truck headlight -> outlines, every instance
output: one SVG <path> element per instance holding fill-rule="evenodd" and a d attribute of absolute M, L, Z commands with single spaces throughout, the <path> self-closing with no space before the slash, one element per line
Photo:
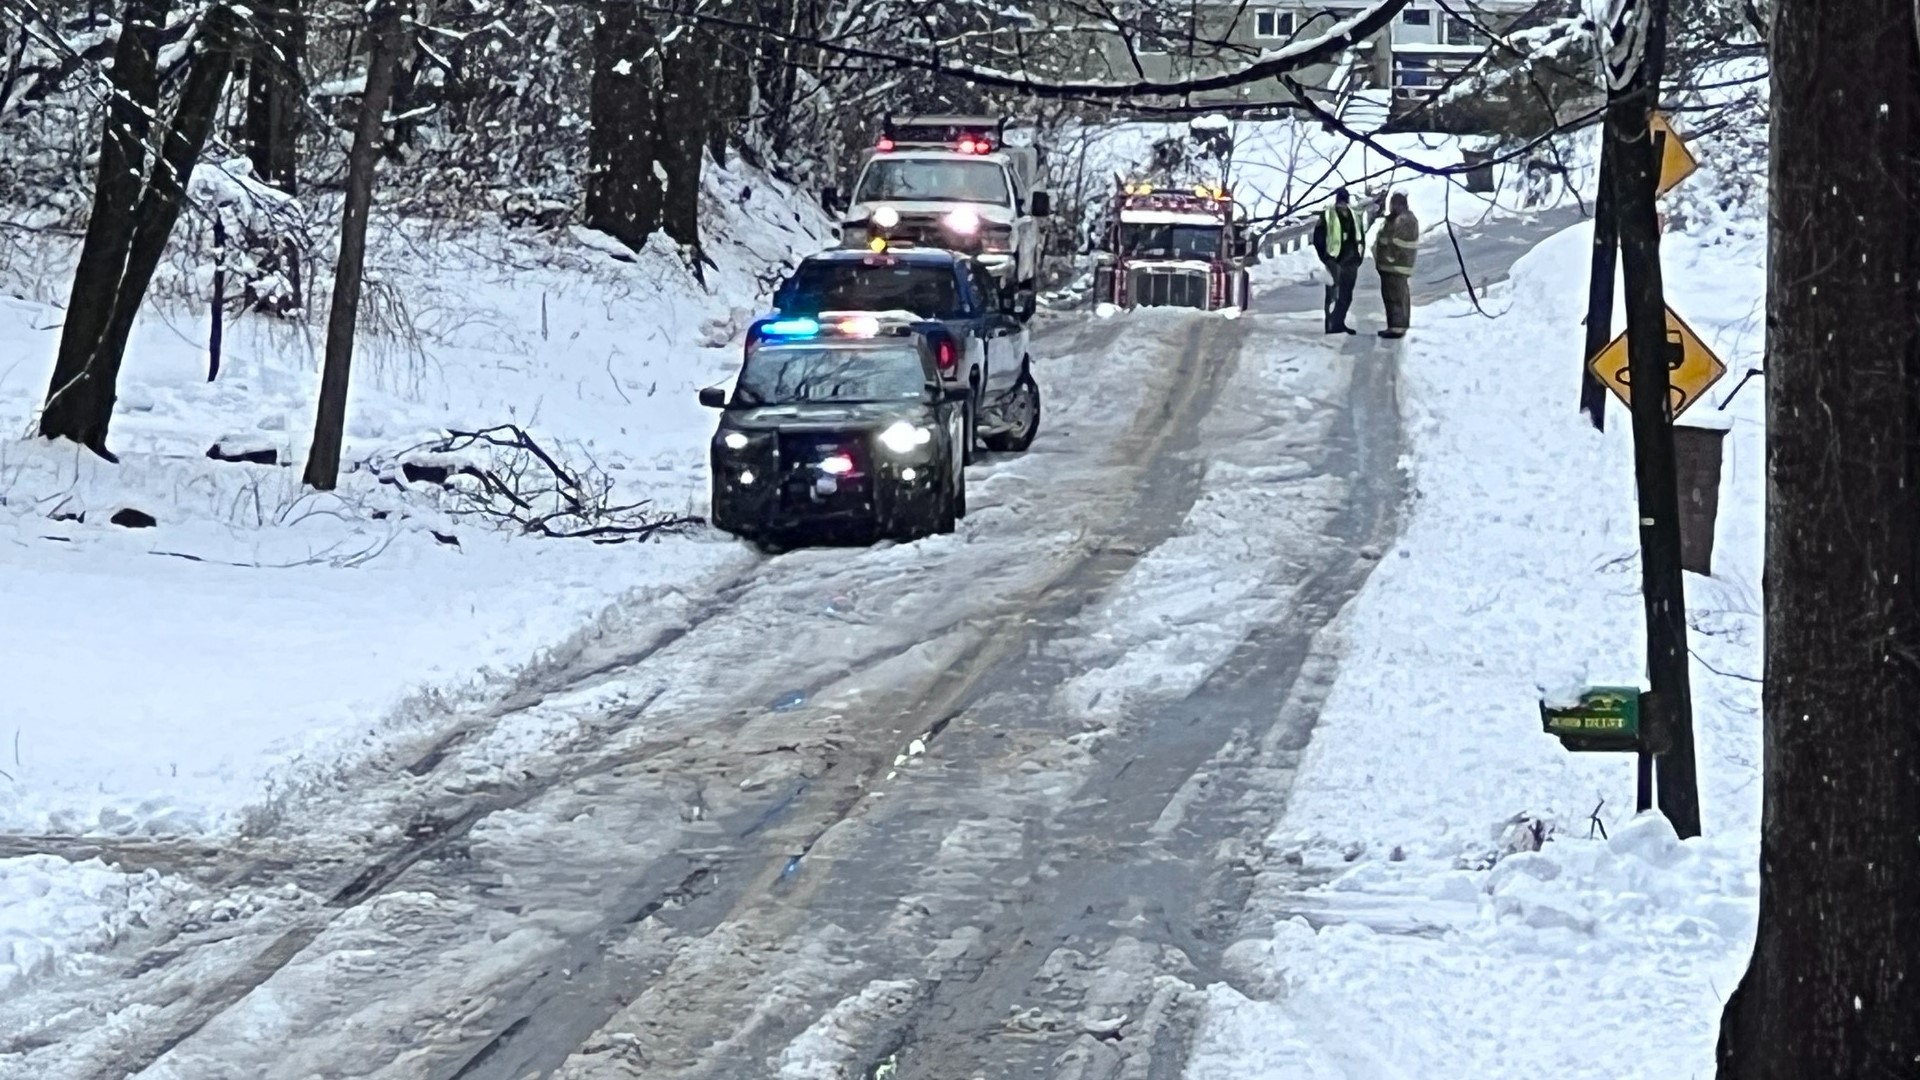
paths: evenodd
<path fill-rule="evenodd" d="M 871 224 L 883 229 L 891 228 L 899 224 L 900 216 L 897 210 L 890 206 L 882 206 L 875 209 L 870 216 Z"/>
<path fill-rule="evenodd" d="M 1009 253 L 1013 251 L 1012 229 L 1008 227 L 989 227 L 982 232 L 982 248 L 985 252 L 994 253 Z"/>
<path fill-rule="evenodd" d="M 981 221 L 978 213 L 969 207 L 960 207 L 947 214 L 944 220 L 947 227 L 954 232 L 963 235 L 973 235 L 980 229 Z"/>
<path fill-rule="evenodd" d="M 886 449 L 897 454 L 905 454 L 928 444 L 932 434 L 930 429 L 903 421 L 898 421 L 883 431 L 878 439 Z"/>
<path fill-rule="evenodd" d="M 741 450 L 747 447 L 750 440 L 744 433 L 736 431 L 729 431 L 722 438 L 722 443 L 729 450 Z"/>

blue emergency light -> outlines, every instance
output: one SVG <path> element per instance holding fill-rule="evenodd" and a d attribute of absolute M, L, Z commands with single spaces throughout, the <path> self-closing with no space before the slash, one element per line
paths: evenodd
<path fill-rule="evenodd" d="M 762 325 L 761 334 L 773 337 L 790 337 L 794 338 L 816 336 L 820 331 L 820 324 L 813 318 L 787 318 L 770 321 Z"/>

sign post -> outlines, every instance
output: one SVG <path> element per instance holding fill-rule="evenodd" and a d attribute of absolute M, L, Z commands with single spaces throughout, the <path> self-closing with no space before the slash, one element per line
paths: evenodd
<path fill-rule="evenodd" d="M 1665 308 L 1660 257 L 1659 194 L 1685 179 L 1693 159 L 1664 118 L 1656 115 L 1665 58 L 1668 0 L 1625 0 L 1609 6 L 1599 37 L 1609 97 L 1602 159 L 1614 201 L 1627 324 L 1622 343 L 1627 363 L 1611 365 L 1631 407 L 1644 609 L 1648 648 L 1647 668 L 1651 698 L 1659 702 L 1659 760 L 1653 777 L 1660 807 L 1682 839 L 1701 834 L 1700 810 L 1692 728 L 1690 672 L 1672 418 L 1694 398 L 1674 399 L 1669 376 L 1688 366 L 1689 334 Z"/>

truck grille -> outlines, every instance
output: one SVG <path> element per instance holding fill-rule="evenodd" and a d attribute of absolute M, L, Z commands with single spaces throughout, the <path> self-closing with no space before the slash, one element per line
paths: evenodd
<path fill-rule="evenodd" d="M 780 496 L 790 506 L 809 506 L 821 510 L 854 509 L 864 505 L 870 497 L 872 482 L 872 455 L 863 434 L 851 432 L 781 432 L 778 436 Z M 836 454 L 846 454 L 854 463 L 853 473 L 836 477 L 837 491 L 830 495 L 822 495 L 815 491 L 815 482 L 822 474 L 815 468 L 823 459 Z"/>
<path fill-rule="evenodd" d="M 971 250 L 977 245 L 977 236 L 959 236 L 949 233 L 937 219 L 903 219 L 900 224 L 886 232 L 889 241 L 897 246 L 965 251 Z"/>
<path fill-rule="evenodd" d="M 1130 273 L 1128 294 L 1130 302 L 1136 306 L 1168 306 L 1207 309 L 1209 299 L 1209 275 L 1203 272 L 1180 270 L 1135 269 Z"/>

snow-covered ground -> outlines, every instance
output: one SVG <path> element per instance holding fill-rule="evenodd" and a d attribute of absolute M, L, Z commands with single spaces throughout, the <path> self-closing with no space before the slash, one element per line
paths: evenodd
<path fill-rule="evenodd" d="M 618 650 L 671 624 L 756 557 L 703 531 L 616 547 L 514 536 L 453 512 L 428 486 L 389 483 L 397 456 L 452 429 L 510 422 L 665 513 L 700 512 L 710 418 L 692 392 L 730 373 L 737 334 L 783 260 L 820 243 L 826 223 L 791 192 L 747 173 L 716 175 L 712 290 L 697 285 L 664 247 L 619 262 L 589 236 L 391 235 L 374 252 L 385 332 L 364 338 L 340 493 L 304 493 L 295 467 L 209 462 L 215 441 L 303 460 L 317 380 L 318 338 L 252 318 L 231 327 L 221 376 L 205 381 L 204 318 L 160 306 L 135 334 L 113 440 L 120 466 L 25 438 L 0 444 L 0 645 L 11 658 L 0 699 L 0 832 L 245 838 L 479 714 L 539 672 Z M 1715 578 L 1689 580 L 1707 840 L 1677 844 L 1658 819 L 1632 820 L 1633 766 L 1623 756 L 1568 755 L 1538 729 L 1537 687 L 1579 669 L 1591 683 L 1638 681 L 1641 632 L 1627 418 L 1599 437 L 1574 409 L 1586 268 L 1584 229 L 1557 236 L 1483 298 L 1492 322 L 1461 299 L 1418 310 L 1402 376 L 1413 501 L 1403 536 L 1335 629 L 1346 652 L 1221 983 L 1208 987 L 1189 1076 L 1213 1080 L 1274 1076 L 1687 1076 L 1708 1068 L 1720 995 L 1733 985 L 1751 932 L 1758 805 L 1761 438 L 1759 386 L 1714 411 L 1759 351 L 1760 239 L 1750 220 L 1712 218 L 1666 244 L 1669 298 L 1734 371 L 1689 420 L 1731 417 Z M 1316 410 L 1243 379 L 1207 422 L 1208 461 L 1200 498 L 1179 533 L 1150 551 L 1093 617 L 1111 662 L 1062 689 L 1090 721 L 1184 695 L 1290 597 L 1264 584 L 1288 527 L 1322 508 L 1275 501 L 1265 483 L 1296 480 L 1288 449 L 1325 433 L 1285 425 Z M 155 918 L 232 902 L 180 878 L 36 856 L 0 862 L 0 997 L 48 974 L 84 976 L 98 951 Z M 1269 214 L 1369 180 L 1404 185 L 1428 228 L 1559 201 L 1563 184 L 1529 205 L 1523 174 L 1503 169 L 1498 196 L 1469 202 L 1442 181 L 1393 174 L 1309 124 L 1241 123 L 1236 190 Z M 1002 583 L 1042 573 L 1007 545 L 1060 549 L 1097 530 L 1097 508 L 1050 505 L 1030 470 L 1060 466 L 1043 447 L 1027 462 L 986 468 L 963 535 L 928 542 L 932 561 Z M 653 675 L 569 689 L 459 751 L 491 770 L 561 753 L 589 715 L 658 694 L 677 718 L 798 686 L 706 686 L 713 656 L 686 654 Z M 893 549 L 860 561 L 805 551 L 776 560 L 739 619 L 804 609 L 870 652 L 883 646 L 860 605 L 887 605 L 882 583 L 923 552 Z M 1074 452 L 1113 443 L 1123 416 L 1112 375 L 1143 359 L 1088 322 L 1088 349 L 1057 370 L 1110 376 L 1059 380 L 1041 365 L 1052 431 Z M 46 383 L 60 316 L 42 288 L 0 302 L 0 432 L 25 434 Z M 1242 361 L 1242 374 L 1300 386 L 1347 361 L 1317 339 Z M 1461 142 L 1400 135 L 1393 148 L 1439 166 L 1459 161 Z M 1177 318 L 1142 312 L 1121 331 L 1171 342 Z M 1104 153 L 1136 157 L 1155 132 L 1140 124 L 1114 134 Z M 1520 815 L 1553 830 L 1542 850 L 1520 852 Z M 108 523 L 124 507 L 153 514 L 149 530 Z M 1300 267 L 1280 259 L 1261 272 L 1295 281 Z M 1613 839 L 1586 839 L 1591 814 Z M 832 656 L 810 673 L 831 685 Z"/>
<path fill-rule="evenodd" d="M 1747 958 L 1757 895 L 1761 545 L 1764 484 L 1761 388 L 1750 384 L 1723 413 L 1717 408 L 1761 351 L 1764 239 L 1752 218 L 1666 240 L 1668 297 L 1733 371 L 1682 423 L 1733 425 L 1727 440 L 1713 578 L 1688 577 L 1705 838 L 1680 844 L 1662 817 L 1633 818 L 1634 767 L 1628 754 L 1569 754 L 1539 728 L 1539 689 L 1580 673 L 1589 684 L 1640 683 L 1643 650 L 1629 422 L 1617 403 L 1602 436 L 1575 410 L 1590 229 L 1572 228 L 1526 256 L 1486 301 L 1491 321 L 1461 298 L 1417 310 L 1402 373 L 1413 499 L 1402 538 L 1335 629 L 1347 650 L 1235 945 L 1228 954 L 1229 981 L 1209 987 L 1188 1076 L 1201 1080 L 1271 1077 L 1709 1077 L 1720 1008 Z M 1552 838 L 1534 848 L 1528 823 L 1540 823 Z"/>
<path fill-rule="evenodd" d="M 44 278 L 14 272 L 0 306 L 0 433 L 0 548 L 0 833 L 231 837 L 401 740 L 443 727 L 594 627 L 603 610 L 664 605 L 753 556 L 703 529 L 647 543 L 609 545 L 521 536 L 451 510 L 431 486 L 387 483 L 398 455 L 456 430 L 517 423 L 572 470 L 603 473 L 618 500 L 648 500 L 663 514 L 701 513 L 705 499 L 705 442 L 714 420 L 694 391 L 732 373 L 739 333 L 784 263 L 824 245 L 827 223 L 803 197 L 752 171 L 709 170 L 709 287 L 697 283 L 666 244 L 622 260 L 595 234 L 539 234 L 490 224 L 429 234 L 398 225 L 374 237 L 368 331 L 359 339 L 340 490 L 318 495 L 300 484 L 317 391 L 321 328 L 252 316 L 229 320 L 220 375 L 207 381 L 207 315 L 160 298 L 143 316 L 129 348 L 110 442 L 121 464 L 28 437 L 52 368 L 68 250 L 46 249 Z M 74 950 L 99 947 L 140 907 L 124 897 L 170 886 L 88 864 L 0 858 L 0 895 L 45 898 L 9 906 L 0 928 L 0 988 Z M 279 466 L 209 461 L 213 444 L 277 452 Z M 152 515 L 155 527 L 125 528 L 109 521 L 125 507 Z"/>

